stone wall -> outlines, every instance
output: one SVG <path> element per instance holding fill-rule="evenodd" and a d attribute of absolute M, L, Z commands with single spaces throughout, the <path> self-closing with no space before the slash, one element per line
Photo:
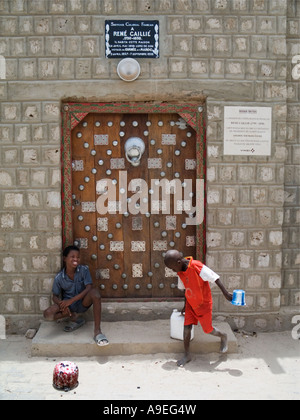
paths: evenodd
<path fill-rule="evenodd" d="M 290 327 L 291 316 L 299 310 L 299 210 L 299 81 L 292 78 L 292 57 L 300 53 L 299 38 L 299 2 L 291 0 L 102 0 L 0 0 L 0 66 L 0 154 L 0 313 L 6 317 L 9 331 L 20 331 L 39 320 L 42 312 L 49 304 L 52 281 L 61 264 L 61 186 L 60 169 L 61 123 L 60 110 L 64 100 L 113 102 L 118 101 L 193 101 L 207 96 L 207 264 L 220 274 L 228 289 L 241 288 L 247 290 L 247 307 L 238 309 L 226 302 L 217 290 L 213 288 L 215 316 L 226 318 L 234 328 L 270 330 Z M 130 85 L 120 80 L 115 71 L 119 60 L 105 59 L 104 22 L 106 18 L 123 19 L 158 19 L 160 23 L 160 59 L 140 59 L 141 77 Z M 272 152 L 270 157 L 223 156 L 224 106 L 247 105 L 272 108 Z M 3 77 L 4 61 L 6 69 Z"/>
<path fill-rule="evenodd" d="M 287 319 L 289 314 L 294 314 L 297 309 L 299 314 L 300 300 L 299 286 L 300 284 L 299 268 L 300 260 L 299 246 L 300 236 L 299 228 L 300 218 L 300 193 L 299 189 L 300 169 L 300 157 L 299 150 L 300 132 L 299 128 L 300 122 L 300 99 L 299 95 L 300 77 L 300 58 L 299 54 L 300 50 L 300 3 L 299 2 L 288 2 L 287 15 L 287 92 L 288 96 L 287 101 L 286 149 L 285 182 L 284 216 L 283 227 L 283 274 L 281 296 L 282 311 Z"/>

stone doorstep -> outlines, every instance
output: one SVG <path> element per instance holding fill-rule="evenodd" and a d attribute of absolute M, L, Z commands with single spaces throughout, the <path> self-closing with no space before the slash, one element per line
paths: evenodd
<path fill-rule="evenodd" d="M 36 335 L 32 341 L 31 356 L 58 357 L 62 357 L 109 356 L 138 354 L 173 353 L 183 353 L 183 341 L 170 338 L 170 320 L 156 320 L 154 321 L 132 321 L 110 322 L 102 322 L 102 331 L 108 338 L 110 345 L 102 347 L 97 346 L 93 340 L 93 322 L 88 322 L 81 328 L 71 333 L 67 333 L 63 331 L 64 323 L 42 322 Z M 220 344 L 220 339 L 204 333 L 199 325 L 195 329 L 195 335 L 191 345 L 191 353 L 204 353 L 219 352 Z M 215 322 L 214 325 L 228 335 L 228 353 L 237 353 L 237 341 L 229 325 L 224 322 Z"/>

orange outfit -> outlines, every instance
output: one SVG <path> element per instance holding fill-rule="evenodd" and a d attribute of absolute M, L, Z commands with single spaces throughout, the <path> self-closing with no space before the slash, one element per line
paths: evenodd
<path fill-rule="evenodd" d="M 185 289 L 186 304 L 185 311 L 185 320 L 184 325 L 196 325 L 200 323 L 205 333 L 211 333 L 213 329 L 212 322 L 212 297 L 209 283 L 213 283 L 220 277 L 201 262 L 193 259 L 192 257 L 188 257 L 185 259 L 189 260 L 189 264 L 186 270 L 177 273 Z M 180 289 L 180 282 L 179 287 Z"/>

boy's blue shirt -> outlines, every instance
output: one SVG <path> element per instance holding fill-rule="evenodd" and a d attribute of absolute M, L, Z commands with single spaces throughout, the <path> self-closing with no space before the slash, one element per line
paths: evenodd
<path fill-rule="evenodd" d="M 78 265 L 75 272 L 74 279 L 73 281 L 68 277 L 66 273 L 65 268 L 60 271 L 55 277 L 52 289 L 52 293 L 57 296 L 61 296 L 61 300 L 69 299 L 81 293 L 85 289 L 87 285 L 92 284 L 92 280 L 90 272 L 88 266 L 84 265 Z"/>

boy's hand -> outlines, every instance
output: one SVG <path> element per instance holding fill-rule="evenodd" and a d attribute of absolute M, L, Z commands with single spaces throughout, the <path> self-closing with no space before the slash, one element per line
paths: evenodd
<path fill-rule="evenodd" d="M 70 309 L 67 307 L 66 309 L 62 311 L 62 315 L 68 317 L 66 316 L 71 317 L 72 315 Z"/>
<path fill-rule="evenodd" d="M 227 291 L 224 295 L 227 300 L 231 302 L 233 298 L 233 294 L 228 292 Z"/>
<path fill-rule="evenodd" d="M 61 301 L 59 305 L 60 309 L 60 310 L 64 316 L 71 316 L 71 312 L 69 308 L 69 307 L 72 303 L 72 300 L 70 299 L 66 300 Z"/>

